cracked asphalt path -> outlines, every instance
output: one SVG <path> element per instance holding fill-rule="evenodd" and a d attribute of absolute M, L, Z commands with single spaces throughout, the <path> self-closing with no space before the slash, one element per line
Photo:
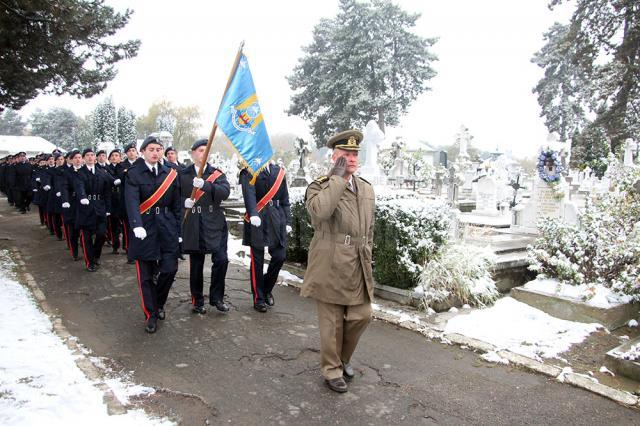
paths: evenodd
<path fill-rule="evenodd" d="M 96 355 L 110 359 L 113 370 L 132 373 L 132 381 L 159 389 L 153 397 L 140 399 L 139 403 L 152 412 L 172 416 L 185 424 L 223 423 L 254 424 L 634 424 L 640 423 L 640 413 L 588 392 L 515 368 L 486 363 L 471 352 L 427 340 L 418 334 L 375 320 L 364 335 L 353 361 L 357 376 L 347 394 L 339 395 L 325 389 L 319 368 L 319 341 L 314 302 L 300 297 L 295 288 L 279 287 L 275 290 L 276 307 L 265 315 L 252 310 L 247 271 L 238 265 L 230 264 L 227 281 L 227 297 L 233 308 L 227 316 L 212 310 L 205 316 L 190 314 L 188 282 L 188 262 L 182 262 L 167 305 L 167 317 L 155 335 L 145 334 L 134 266 L 126 264 L 125 256 L 114 256 L 105 247 L 102 269 L 95 273 L 84 272 L 81 262 L 72 262 L 63 242 L 58 242 L 37 224 L 37 215 L 16 215 L 3 198 L 0 202 L 0 247 L 18 249 L 26 266 L 69 331 Z"/>

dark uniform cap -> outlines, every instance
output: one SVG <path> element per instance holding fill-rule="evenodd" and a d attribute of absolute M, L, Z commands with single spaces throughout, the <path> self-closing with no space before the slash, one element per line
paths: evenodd
<path fill-rule="evenodd" d="M 68 154 L 68 158 L 73 159 L 76 155 L 80 155 L 82 153 L 79 150 L 75 149 L 73 150 L 71 150 Z"/>
<path fill-rule="evenodd" d="M 176 152 L 174 148 L 172 147 L 167 147 L 165 150 L 165 156 L 170 152 L 172 152 L 170 151 Z"/>
<path fill-rule="evenodd" d="M 119 149 L 114 149 L 111 151 L 110 152 L 108 156 L 109 160 L 111 158 L 112 154 L 117 153 L 121 154 Z"/>
<path fill-rule="evenodd" d="M 192 151 L 195 150 L 201 146 L 205 146 L 208 144 L 208 140 L 206 139 L 200 139 L 196 141 L 195 141 L 192 146 L 191 149 Z"/>
<path fill-rule="evenodd" d="M 102 149 L 98 151 L 97 150 L 96 156 L 98 156 L 102 154 L 106 154 L 106 151 Z"/>
<path fill-rule="evenodd" d="M 94 152 L 93 148 L 92 148 L 88 147 L 90 148 L 86 148 L 82 151 L 82 155 L 83 157 L 88 153 L 92 153 Z"/>
<path fill-rule="evenodd" d="M 22 151 L 20 152 L 19 152 L 15 155 L 18 156 L 25 155 L 26 157 L 26 152 Z"/>
<path fill-rule="evenodd" d="M 57 160 L 58 158 L 63 157 L 63 154 L 59 152 L 54 154 L 53 155 L 54 159 Z"/>
<path fill-rule="evenodd" d="M 136 144 L 134 143 L 130 143 L 126 145 L 125 145 L 123 149 L 123 151 L 125 154 L 131 149 L 136 149 Z"/>
<path fill-rule="evenodd" d="M 163 144 L 154 136 L 148 136 L 143 142 L 140 147 L 140 149 L 141 151 L 146 149 L 147 146 L 151 144 L 157 144 L 161 146 L 163 146 Z"/>
<path fill-rule="evenodd" d="M 351 151 L 360 151 L 360 144 L 363 138 L 363 134 L 357 130 L 348 130 L 339 133 L 333 136 L 328 140 L 327 145 L 330 149 L 339 149 Z"/>

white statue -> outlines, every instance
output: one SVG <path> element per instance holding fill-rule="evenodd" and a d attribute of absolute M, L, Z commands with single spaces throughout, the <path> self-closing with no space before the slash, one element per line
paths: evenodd
<path fill-rule="evenodd" d="M 378 154 L 380 145 L 384 142 L 385 136 L 374 120 L 370 120 L 365 127 L 363 134 L 363 140 L 362 145 L 364 156 L 360 170 L 360 175 L 369 181 L 374 184 L 381 184 L 385 180 L 382 172 L 378 164 Z"/>

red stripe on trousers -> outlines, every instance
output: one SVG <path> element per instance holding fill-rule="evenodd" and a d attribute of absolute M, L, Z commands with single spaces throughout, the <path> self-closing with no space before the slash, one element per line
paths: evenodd
<path fill-rule="evenodd" d="M 123 220 L 122 219 L 123 231 L 124 247 L 125 251 L 128 251 L 128 236 L 127 227 L 125 222 L 127 221 Z"/>
<path fill-rule="evenodd" d="M 85 231 L 81 230 L 81 239 L 83 250 L 83 255 L 87 269 L 89 266 L 89 260 L 87 254 L 85 243 L 84 232 Z"/>
<path fill-rule="evenodd" d="M 253 250 L 251 247 L 250 251 L 251 261 L 251 278 L 252 284 L 254 291 L 254 304 L 257 303 L 258 294 L 257 289 L 256 275 L 255 270 L 255 262 L 253 254 Z"/>
<path fill-rule="evenodd" d="M 140 269 L 138 260 L 136 260 L 137 278 L 138 278 L 139 290 L 141 298 L 141 304 L 147 320 L 150 318 L 150 314 L 147 310 L 145 306 L 143 292 L 142 290 L 141 277 Z"/>

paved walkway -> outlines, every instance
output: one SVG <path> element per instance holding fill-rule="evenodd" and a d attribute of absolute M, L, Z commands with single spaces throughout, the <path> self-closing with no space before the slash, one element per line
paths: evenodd
<path fill-rule="evenodd" d="M 319 339 L 313 302 L 300 297 L 296 288 L 280 287 L 275 290 L 276 307 L 267 314 L 259 314 L 252 309 L 247 272 L 238 265 L 230 265 L 227 280 L 227 295 L 233 308 L 227 316 L 213 311 L 204 316 L 190 314 L 188 283 L 188 261 L 182 263 L 167 306 L 167 317 L 155 335 L 145 334 L 134 266 L 126 264 L 125 256 L 112 256 L 108 247 L 103 256 L 103 267 L 96 273 L 84 272 L 82 262 L 73 262 L 63 242 L 58 242 L 37 224 L 37 215 L 18 215 L 0 198 L 0 248 L 18 249 L 26 266 L 69 331 L 96 355 L 109 358 L 115 371 L 132 372 L 133 381 L 159 389 L 158 393 L 141 403 L 157 413 L 172 415 L 188 424 L 202 424 L 206 418 L 217 424 L 225 422 L 241 424 L 410 424 L 427 423 L 452 424 L 640 424 L 640 412 L 620 406 L 611 401 L 539 375 L 481 361 L 474 353 L 428 340 L 418 334 L 375 321 L 365 334 L 353 360 L 358 375 L 347 394 L 339 395 L 325 389 L 319 370 Z"/>

